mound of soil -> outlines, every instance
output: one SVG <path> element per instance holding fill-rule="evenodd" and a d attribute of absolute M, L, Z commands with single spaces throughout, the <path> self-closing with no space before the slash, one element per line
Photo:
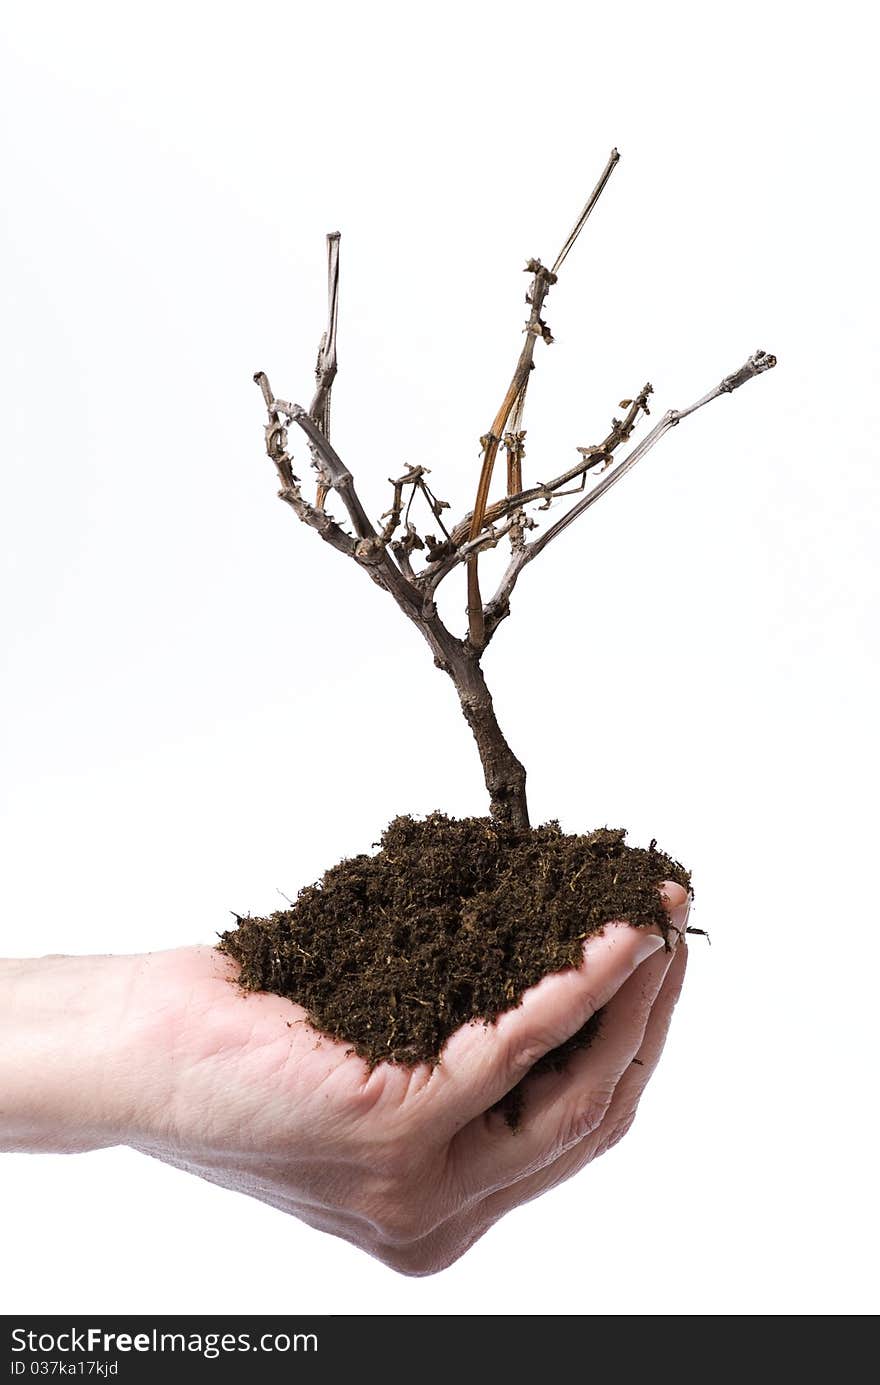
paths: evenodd
<path fill-rule="evenodd" d="M 360 855 L 330 868 L 320 882 L 302 889 L 293 907 L 264 918 L 238 918 L 238 927 L 222 935 L 219 948 L 241 965 L 239 984 L 247 990 L 275 992 L 304 1006 L 315 1029 L 345 1042 L 371 1065 L 386 1060 L 409 1065 L 438 1061 L 447 1037 L 470 1020 L 490 1021 L 518 1004 L 524 992 L 547 974 L 581 963 L 584 940 L 611 920 L 625 919 L 635 926 L 668 927 L 657 886 L 668 878 L 690 889 L 690 872 L 651 843 L 647 850 L 625 846 L 626 830 L 605 828 L 583 835 L 565 835 L 555 821 L 526 832 L 506 832 L 487 818 L 453 819 L 436 812 L 423 821 L 401 816 L 388 825 L 375 855 Z M 588 1043 L 598 1025 L 595 1020 L 543 1061 L 545 1066 L 563 1065 L 567 1053 Z"/>

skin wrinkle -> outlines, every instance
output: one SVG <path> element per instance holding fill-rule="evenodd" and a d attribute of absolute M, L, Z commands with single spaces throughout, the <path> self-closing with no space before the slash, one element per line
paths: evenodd
<path fill-rule="evenodd" d="M 622 1080 L 623 1091 L 615 1091 L 615 1100 L 622 1104 L 627 1090 L 636 1092 L 635 1100 L 636 1106 L 661 1056 L 666 1033 L 681 990 L 687 963 L 687 948 L 680 944 L 677 955 L 667 973 L 662 990 L 652 1010 L 645 1036 L 637 1054 L 642 1066 L 631 1064 Z M 555 1170 L 551 1164 L 533 1179 L 535 1190 L 529 1193 L 527 1200 L 531 1200 L 557 1181 L 561 1181 L 578 1172 L 597 1155 L 595 1151 L 602 1136 L 603 1126 L 559 1161 L 559 1177 L 549 1181 Z M 492 1196 L 498 1201 L 503 1201 L 504 1194 L 499 1192 Z M 524 1190 L 528 1180 L 521 1180 L 520 1191 Z M 610 1119 L 615 1120 L 617 1115 L 612 1114 Z"/>
<path fill-rule="evenodd" d="M 635 1027 L 615 1067 L 617 1072 L 626 1072 L 643 1042 L 653 1003 L 666 984 L 673 958 L 665 954 L 656 954 L 638 969 L 608 1006 L 608 1013 L 626 997 L 628 1017 L 631 992 L 636 991 L 645 1007 L 644 1018 L 637 1009 L 631 1022 Z M 520 1139 L 531 1139 L 531 1127 L 541 1127 L 542 1118 L 541 1093 L 565 1092 L 570 1082 L 577 1083 L 577 1103 L 584 1101 L 579 1086 L 584 1068 L 589 1073 L 594 1063 L 594 1049 L 589 1049 L 569 1059 L 568 1073 L 543 1073 L 527 1081 L 525 1124 L 518 1133 Z M 486 1132 L 484 1166 L 493 1170 L 496 1181 L 481 1185 L 476 1193 L 477 1197 L 499 1190 L 510 1178 L 507 1170 L 499 1170 L 498 1165 L 508 1147 L 509 1133 L 496 1118 L 495 1126 Z M 540 1173 L 541 1169 L 558 1160 L 566 1151 L 561 1147 L 565 1134 L 566 1109 L 564 1105 L 554 1123 L 559 1132 L 556 1146 L 545 1144 L 529 1164 L 522 1166 L 514 1181 L 519 1182 Z M 654 970 L 654 978 L 649 984 L 643 981 L 642 974 L 647 975 L 650 968 Z M 610 1076 L 612 1096 L 620 1077 Z M 467 1165 L 472 1166 L 473 1156 L 471 1150 L 465 1150 Z M 589 1133 L 585 1137 L 570 1140 L 570 1147 L 576 1147 Z M 603 1120 L 611 1104 L 609 1100 L 602 1115 Z M 591 1086 L 590 1093 L 595 1098 L 595 1088 Z M 450 1153 L 457 1153 L 454 1143 Z M 609 1036 L 606 1029 L 606 1047 Z"/>
<path fill-rule="evenodd" d="M 279 1038 L 267 1036 L 263 1042 L 258 1039 L 258 1016 L 252 1017 L 249 1031 L 244 1042 L 237 1047 L 231 1042 L 219 1043 L 200 1053 L 193 1054 L 188 1043 L 183 1037 L 194 1014 L 197 1025 L 201 1025 L 210 1014 L 210 1003 L 206 997 L 203 1010 L 191 1006 L 172 1043 L 170 1062 L 173 1076 L 172 1085 L 168 1130 L 179 1130 L 185 1122 L 187 1098 L 185 1090 L 181 1089 L 179 1076 L 184 1069 L 189 1077 L 200 1068 L 210 1070 L 226 1067 L 233 1070 L 244 1062 L 245 1069 L 255 1059 L 261 1065 L 266 1051 L 279 1043 Z M 275 1072 L 280 1073 L 291 1063 L 291 1048 L 288 1044 L 286 1053 L 280 1054 Z"/>
<path fill-rule="evenodd" d="M 467 1204 L 468 1208 L 479 1204 L 486 1191 L 491 1192 L 493 1188 L 487 1188 L 467 1199 Z M 445 1224 L 446 1220 L 446 1216 L 439 1216 L 437 1220 L 432 1226 L 428 1227 L 424 1234 L 429 1235 L 435 1230 Z M 524 1170 L 521 1175 L 523 1179 L 533 1173 L 538 1172 L 540 1168 L 543 1168 L 543 1162 L 538 1165 L 533 1165 Z M 374 1227 L 378 1224 L 375 1220 L 368 1216 L 363 1216 L 359 1218 Z M 256 1197 L 263 1197 L 263 1201 L 268 1201 L 259 1191 L 250 1193 Z M 388 1243 L 396 1245 L 401 1244 L 401 1237 L 396 1237 L 394 1241 Z M 326 1080 L 338 1070 L 334 1069 L 322 1080 Z M 420 1237 L 406 1238 L 407 1241 L 411 1240 L 418 1241 L 422 1238 L 420 1234 Z M 445 1173 L 448 1173 L 449 1165 L 449 1158 L 446 1162 Z M 545 1161 L 549 1162 L 551 1158 L 556 1158 L 556 1152 Z M 507 1138 L 511 1138 L 509 1132 L 507 1132 Z M 595 1003 L 595 1001 L 590 1001 L 590 1003 Z M 205 1167 L 200 1165 L 200 1169 Z M 216 1181 L 214 1178 L 210 1181 Z M 557 1076 L 555 1075 L 546 1075 L 549 1076 Z"/>
<path fill-rule="evenodd" d="M 428 1064 L 422 1063 L 409 1071 L 407 1075 L 406 1098 L 415 1102 L 428 1094 L 433 1076 L 439 1063 L 434 1067 Z"/>
<path fill-rule="evenodd" d="M 533 1178 L 540 1175 L 543 1169 L 552 1165 L 559 1156 L 558 1152 L 551 1152 L 549 1156 L 543 1161 L 536 1161 L 540 1167 L 528 1167 L 521 1172 L 516 1181 L 520 1185 L 524 1184 L 529 1178 Z M 485 1189 L 482 1192 L 474 1194 L 469 1200 L 468 1205 L 472 1207 L 478 1204 L 481 1197 L 485 1195 Z M 557 1074 L 545 1074 L 533 1081 L 541 1082 L 547 1079 L 557 1079 Z M 663 966 L 663 980 L 668 972 L 671 959 Z M 488 1191 L 499 1191 L 504 1185 L 501 1183 L 492 1186 Z M 644 992 L 646 988 L 643 985 L 640 989 Z M 684 922 L 682 922 L 681 931 L 683 933 Z M 574 1142 L 576 1147 L 578 1142 Z M 634 1045 L 634 1050 L 637 1046 L 638 1045 Z M 450 1153 L 454 1153 L 454 1149 Z"/>
<path fill-rule="evenodd" d="M 465 1243 L 459 1245 L 450 1258 L 447 1253 L 438 1257 L 431 1242 L 423 1247 L 423 1254 L 431 1262 L 432 1268 L 411 1269 L 395 1266 L 405 1273 L 419 1276 L 436 1272 L 458 1258 L 497 1223 L 510 1208 L 511 1189 L 508 1188 L 476 1203 L 476 1210 L 482 1213 L 477 1231 L 472 1227 L 473 1205 L 467 1212 L 464 1224 L 468 1227 Z M 594 1144 L 601 1132 L 601 1128 L 582 1142 L 577 1164 L 573 1159 L 573 1150 L 556 1162 L 566 1167 L 561 1169 L 550 1164 L 535 1175 L 524 1177 L 514 1185 L 516 1205 L 532 1200 L 580 1170 L 599 1155 Z M 661 1034 L 659 1044 L 656 1034 L 647 1034 L 637 1054 L 646 1066 L 634 1069 L 641 1075 L 640 1093 L 644 1089 L 662 1050 L 662 1041 L 682 985 L 687 955 L 683 949 L 676 974 L 670 976 L 671 967 L 667 970 L 662 1001 L 659 1011 L 650 1021 Z M 449 1228 L 443 1245 L 448 1248 Z"/>
<path fill-rule="evenodd" d="M 385 1068 L 379 1066 L 368 1071 L 357 1090 L 357 1095 L 360 1109 L 365 1113 L 371 1110 L 384 1096 L 388 1083 L 389 1074 Z"/>

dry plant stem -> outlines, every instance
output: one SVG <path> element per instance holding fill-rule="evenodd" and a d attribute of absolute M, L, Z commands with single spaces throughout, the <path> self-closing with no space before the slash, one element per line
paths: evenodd
<path fill-rule="evenodd" d="M 600 463 L 608 466 L 616 449 L 631 436 L 640 412 L 648 415 L 648 399 L 653 389 L 648 382 L 629 406 L 629 410 L 623 420 L 613 420 L 611 430 L 601 444 L 576 449 L 582 454 L 582 460 L 549 482 L 540 482 L 530 488 L 507 496 L 487 509 L 482 533 L 474 540 L 469 539 L 472 515 L 468 515 L 452 530 L 448 543 L 428 558 L 430 566 L 415 578 L 432 598 L 440 584 L 472 551 L 494 546 L 513 526 L 513 520 L 501 531 L 493 527 L 498 520 L 521 513 L 525 505 L 542 499 L 546 503 L 540 508 L 547 508 L 554 499 L 574 492 L 561 489 L 571 482 L 579 480 L 576 491 L 584 490 L 587 472 Z M 521 522 L 517 527 L 520 531 L 514 549 L 521 549 L 525 543 Z"/>
<path fill-rule="evenodd" d="M 555 278 L 537 261 L 530 261 L 530 267 L 534 267 L 534 277 L 529 298 L 531 306 L 530 316 L 526 326 L 526 337 L 510 386 L 488 433 L 482 437 L 483 459 L 471 524 L 470 539 L 475 540 L 481 531 L 488 501 L 489 490 L 502 434 L 511 411 L 519 398 L 523 397 L 533 362 L 534 348 L 538 335 L 543 335 L 541 313 L 544 299 Z M 468 559 L 468 616 L 470 641 L 477 650 L 483 647 L 483 616 L 478 574 L 478 558 L 475 553 Z"/>
<path fill-rule="evenodd" d="M 712 390 L 686 409 L 667 411 L 659 422 L 616 467 L 606 473 L 586 495 L 548 529 L 516 552 L 485 612 L 486 638 L 488 642 L 498 625 L 509 613 L 509 598 L 523 568 L 543 551 L 547 545 L 577 519 L 641 460 L 663 436 L 685 418 L 723 394 L 731 392 L 759 374 L 775 366 L 776 358 L 759 349 L 738 371 L 726 377 Z"/>
<path fill-rule="evenodd" d="M 483 458 L 471 523 L 469 538 L 475 541 L 482 530 L 497 453 L 511 414 L 515 409 L 515 417 L 508 446 L 508 493 L 521 488 L 522 434 L 521 424 L 528 381 L 532 369 L 535 344 L 539 337 L 549 344 L 553 338 L 541 315 L 546 294 L 557 279 L 557 273 L 601 195 L 620 157 L 614 148 L 598 182 L 550 270 L 533 258 L 525 268 L 534 275 L 527 299 L 531 311 L 525 329 L 526 337 L 510 384 L 489 430 L 481 439 Z M 478 552 L 468 558 L 468 617 L 470 643 L 480 651 L 485 645 L 484 619 L 478 572 Z"/>
<path fill-rule="evenodd" d="M 340 232 L 332 232 L 327 234 L 328 266 L 328 326 L 320 341 L 315 372 L 316 388 L 309 410 L 310 415 L 326 438 L 330 438 L 330 407 L 332 386 L 338 371 L 336 345 L 338 314 L 339 271 L 339 252 Z M 330 482 L 313 448 L 312 456 L 319 475 L 316 503 L 316 508 L 322 510 L 331 486 Z"/>
<path fill-rule="evenodd" d="M 530 308 L 525 340 L 511 383 L 483 445 L 481 474 L 473 511 L 448 531 L 440 512 L 449 507 L 432 492 L 425 479 L 427 467 L 410 465 L 392 484 L 392 504 L 375 528 L 360 500 L 352 474 L 329 440 L 330 398 L 336 371 L 340 234 L 328 235 L 328 324 L 321 341 L 316 368 L 316 389 L 309 410 L 275 397 L 263 371 L 254 376 L 267 406 L 266 449 L 280 480 L 279 497 L 326 542 L 356 562 L 378 586 L 390 594 L 430 647 L 436 665 L 451 678 L 478 747 L 493 816 L 499 823 L 519 830 L 529 826 L 524 769 L 500 730 L 480 659 L 499 624 L 509 614 L 511 594 L 523 569 L 630 470 L 672 428 L 691 413 L 776 365 L 775 358 L 761 350 L 688 409 L 668 411 L 637 446 L 612 469 L 613 453 L 629 439 L 641 415 L 649 412 L 650 383 L 633 399 L 622 400 L 623 419 L 613 419 L 610 432 L 598 446 L 579 448 L 580 460 L 551 481 L 524 488 L 522 472 L 525 433 L 521 425 L 536 338 L 553 341 L 541 314 L 548 290 L 604 188 L 619 157 L 616 149 L 550 271 L 533 259 L 526 265 L 533 278 L 527 298 Z M 468 634 L 460 639 L 441 620 L 433 597 L 444 578 L 464 563 L 468 572 Z M 513 556 L 496 593 L 485 606 L 481 601 L 477 571 L 479 553 L 509 536 Z M 317 476 L 316 502 L 305 499 L 288 450 L 288 430 L 292 422 L 303 432 Z M 529 543 L 525 531 L 537 526 L 524 507 L 540 501 L 545 509 L 558 497 L 584 492 L 581 498 L 555 523 Z M 421 538 L 408 516 L 418 492 L 440 526 L 444 539 Z M 498 449 L 503 442 L 507 456 L 507 495 L 489 506 L 489 490 Z M 324 509 L 329 492 L 337 491 L 354 533 L 350 533 Z M 602 463 L 601 479 L 587 492 L 587 474 Z M 411 561 L 414 550 L 427 550 L 424 565 L 416 572 Z"/>

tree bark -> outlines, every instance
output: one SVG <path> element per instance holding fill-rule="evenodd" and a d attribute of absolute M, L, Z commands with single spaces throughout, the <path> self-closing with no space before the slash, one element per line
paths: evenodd
<path fill-rule="evenodd" d="M 470 659 L 464 675 L 452 673 L 463 712 L 476 741 L 490 798 L 492 816 L 502 825 L 515 829 L 529 829 L 529 819 L 526 795 L 526 770 L 506 741 L 495 715 L 493 701 L 477 659 Z"/>
<path fill-rule="evenodd" d="M 418 624 L 435 653 L 435 663 L 453 680 L 463 713 L 474 736 L 483 769 L 485 782 L 490 798 L 491 815 L 500 825 L 518 830 L 530 827 L 526 793 L 526 770 L 508 744 L 496 717 L 492 698 L 481 667 L 479 654 L 467 642 L 455 638 L 436 617 Z"/>

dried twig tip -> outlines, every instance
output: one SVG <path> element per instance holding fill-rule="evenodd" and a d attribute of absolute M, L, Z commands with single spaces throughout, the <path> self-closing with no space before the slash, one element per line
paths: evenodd
<path fill-rule="evenodd" d="M 731 392 L 756 376 L 776 366 L 777 358 L 773 355 L 759 349 L 748 359 L 740 369 L 727 376 L 722 382 L 720 388 L 722 392 Z"/>
<path fill-rule="evenodd" d="M 620 156 L 616 148 L 614 148 L 598 182 L 562 248 L 551 269 L 554 274 L 558 272 L 600 197 Z"/>
<path fill-rule="evenodd" d="M 253 380 L 261 390 L 266 405 L 270 412 L 273 411 L 274 402 L 274 398 L 268 378 L 264 371 L 258 371 L 253 375 Z"/>

